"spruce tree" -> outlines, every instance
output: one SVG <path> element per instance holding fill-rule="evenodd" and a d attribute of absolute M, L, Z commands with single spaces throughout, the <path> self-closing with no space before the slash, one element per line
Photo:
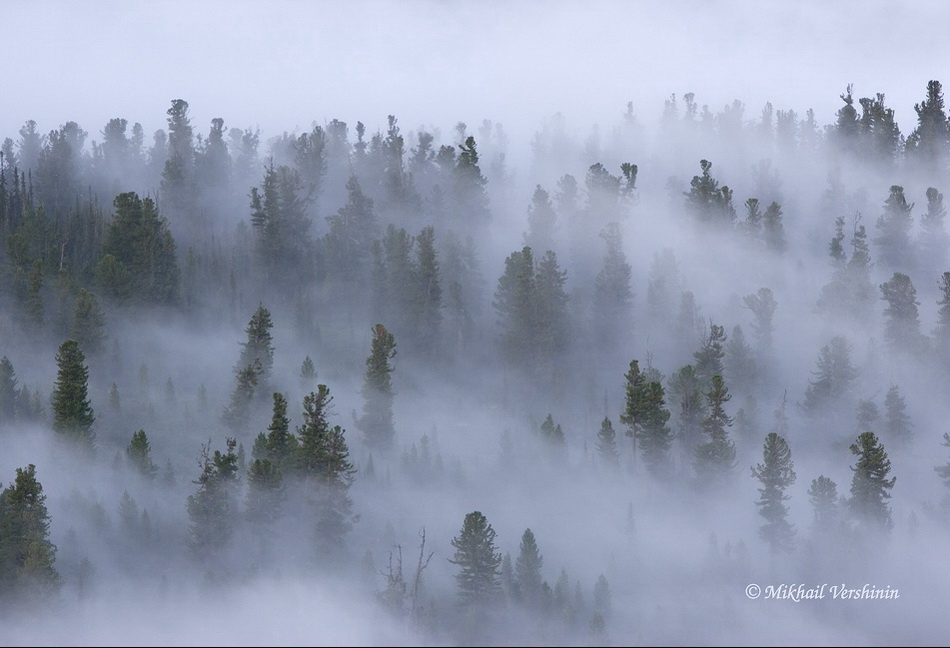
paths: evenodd
<path fill-rule="evenodd" d="M 767 521 L 759 530 L 760 537 L 768 543 L 772 552 L 790 552 L 794 546 L 794 529 L 787 519 L 788 508 L 784 503 L 789 497 L 785 492 L 795 481 L 791 452 L 784 438 L 773 432 L 765 438 L 763 453 L 763 462 L 755 465 L 752 469 L 752 475 L 763 485 L 758 490 L 760 496 L 758 501 L 759 513 Z"/>
<path fill-rule="evenodd" d="M 882 299 L 886 301 L 888 305 L 884 312 L 887 319 L 885 325 L 885 339 L 893 348 L 913 353 L 919 353 L 925 349 L 926 339 L 921 333 L 918 310 L 919 303 L 916 298 L 916 290 L 909 276 L 900 272 L 895 272 L 890 280 L 880 285 Z"/>
<path fill-rule="evenodd" d="M 107 337 L 104 330 L 105 320 L 97 299 L 95 295 L 81 288 L 76 303 L 70 333 L 71 338 L 77 341 L 82 349 L 92 355 L 99 354 L 102 350 L 104 341 Z"/>
<path fill-rule="evenodd" d="M 887 478 L 892 464 L 874 432 L 862 432 L 850 447 L 851 452 L 858 457 L 857 463 L 851 467 L 852 471 L 851 497 L 848 501 L 849 510 L 856 520 L 864 527 L 879 530 L 889 530 L 893 525 L 890 508 L 887 501 L 891 496 L 890 491 L 894 485 L 896 477 Z"/>
<path fill-rule="evenodd" d="M 394 336 L 381 324 L 376 324 L 372 330 L 371 352 L 366 361 L 366 369 L 361 393 L 364 399 L 363 414 L 358 423 L 364 434 L 367 443 L 371 448 L 387 452 L 392 449 L 395 433 L 393 418 L 393 409 L 394 393 L 391 374 L 394 370 L 391 360 L 396 356 L 396 342 Z"/>
<path fill-rule="evenodd" d="M 668 477 L 671 464 L 670 452 L 673 436 L 668 424 L 671 414 L 665 405 L 665 392 L 660 382 L 652 381 L 646 385 L 644 393 L 644 409 L 640 418 L 639 447 L 644 463 L 651 475 L 657 478 L 663 478 Z"/>
<path fill-rule="evenodd" d="M 892 443 L 900 447 L 905 447 L 910 444 L 913 428 L 912 422 L 906 411 L 906 403 L 897 385 L 891 385 L 885 397 L 885 426 L 886 438 Z"/>
<path fill-rule="evenodd" d="M 199 463 L 202 472 L 194 482 L 198 487 L 196 492 L 188 496 L 186 506 L 190 521 L 189 530 L 189 546 L 197 557 L 206 558 L 216 554 L 229 544 L 233 535 L 236 513 L 236 493 L 239 480 L 238 473 L 238 459 L 235 449 L 238 442 L 230 437 L 226 439 L 226 452 L 217 450 L 211 455 L 210 442 L 202 447 Z"/>
<path fill-rule="evenodd" d="M 616 441 L 616 435 L 611 421 L 609 417 L 605 417 L 601 424 L 600 429 L 597 435 L 597 442 L 596 446 L 599 456 L 608 466 L 615 467 L 619 466 L 619 454 Z"/>
<path fill-rule="evenodd" d="M 456 576 L 460 598 L 460 604 L 467 608 L 476 608 L 488 605 L 496 600 L 501 592 L 500 571 L 502 556 L 496 549 L 495 544 L 496 533 L 480 511 L 474 511 L 466 515 L 461 530 L 451 543 L 455 550 L 454 557 L 448 561 L 458 566 L 459 572 Z"/>
<path fill-rule="evenodd" d="M 158 466 L 151 460 L 151 450 L 147 435 L 142 428 L 133 434 L 131 439 L 125 450 L 127 458 L 134 468 L 142 475 L 150 479 L 154 477 L 158 471 Z"/>
<path fill-rule="evenodd" d="M 732 398 L 721 376 L 715 375 L 712 379 L 711 389 L 706 393 L 707 413 L 701 424 L 702 430 L 709 440 L 696 447 L 693 465 L 696 472 L 699 487 L 703 489 L 712 489 L 725 483 L 732 474 L 736 465 L 736 449 L 728 434 L 728 429 L 732 424 L 732 418 L 725 413 L 724 404 Z"/>
<path fill-rule="evenodd" d="M 241 343 L 242 349 L 236 371 L 240 371 L 246 367 L 259 363 L 258 382 L 266 388 L 272 374 L 274 351 L 273 339 L 271 332 L 273 325 L 270 311 L 260 304 L 251 317 L 245 329 L 247 340 Z"/>
<path fill-rule="evenodd" d="M 518 594 L 523 605 L 530 610 L 538 610 L 541 605 L 542 585 L 543 581 L 541 571 L 543 564 L 543 557 L 540 552 L 534 535 L 530 528 L 524 531 L 520 542 L 519 551 L 514 567 L 514 576 Z"/>
<path fill-rule="evenodd" d="M 56 593 L 60 584 L 60 579 L 54 565 L 57 548 L 50 540 L 50 517 L 45 503 L 46 499 L 41 483 L 36 479 L 36 466 L 31 464 L 24 468 L 17 468 L 15 482 L 0 492 L 0 599 L 6 599 L 7 603 L 47 598 Z"/>
<path fill-rule="evenodd" d="M 94 447 L 95 434 L 92 428 L 95 418 L 88 396 L 88 369 L 85 364 L 85 357 L 75 340 L 67 340 L 60 345 L 56 358 L 58 369 L 57 377 L 51 399 L 54 417 L 53 426 L 62 438 L 70 440 L 80 447 L 91 451 Z"/>

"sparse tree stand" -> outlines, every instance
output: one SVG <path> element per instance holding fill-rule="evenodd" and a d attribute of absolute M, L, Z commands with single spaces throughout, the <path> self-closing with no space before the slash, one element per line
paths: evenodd
<path fill-rule="evenodd" d="M 890 509 L 887 500 L 891 497 L 890 492 L 894 485 L 896 477 L 887 478 L 892 464 L 874 432 L 867 431 L 859 435 L 855 444 L 850 445 L 851 452 L 858 457 L 857 463 L 851 468 L 853 472 L 851 488 L 851 497 L 848 503 L 849 510 L 859 524 L 864 528 L 879 531 L 889 531 L 893 525 Z"/>
<path fill-rule="evenodd" d="M 88 369 L 85 364 L 85 358 L 76 341 L 69 339 L 60 345 L 56 358 L 58 373 L 51 399 L 54 417 L 53 426 L 60 437 L 75 443 L 77 447 L 91 452 L 94 448 L 95 435 L 92 427 L 95 420 L 94 413 L 88 398 Z"/>
<path fill-rule="evenodd" d="M 0 493 L 0 599 L 7 603 L 13 600 L 25 601 L 49 597 L 57 592 L 60 581 L 59 576 L 54 567 L 56 547 L 49 539 L 50 518 L 45 504 L 46 496 L 40 483 L 36 477 L 34 464 L 30 464 L 26 469 L 17 468 L 15 482 Z"/>
<path fill-rule="evenodd" d="M 752 476 L 761 482 L 762 488 L 758 489 L 760 497 L 758 501 L 759 513 L 767 521 L 759 530 L 760 537 L 768 543 L 773 554 L 780 552 L 790 552 L 794 547 L 794 529 L 787 519 L 788 508 L 784 503 L 789 497 L 786 493 L 787 488 L 793 484 L 796 478 L 790 449 L 785 439 L 773 431 L 768 434 L 764 442 L 763 461 L 752 468 Z"/>
<path fill-rule="evenodd" d="M 366 369 L 362 394 L 364 399 L 363 416 L 359 418 L 358 425 L 364 434 L 367 445 L 376 450 L 387 452 L 392 449 L 395 433 L 393 421 L 393 406 L 394 394 L 391 377 L 394 368 L 391 361 L 396 356 L 396 343 L 393 335 L 380 323 L 373 327 L 371 352 L 366 361 Z"/>

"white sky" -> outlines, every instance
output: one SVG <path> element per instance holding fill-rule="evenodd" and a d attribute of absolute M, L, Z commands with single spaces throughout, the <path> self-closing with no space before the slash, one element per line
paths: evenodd
<path fill-rule="evenodd" d="M 747 118 L 757 117 L 767 99 L 778 109 L 815 110 L 820 125 L 832 122 L 846 83 L 854 83 L 857 97 L 884 92 L 905 134 L 915 126 L 914 103 L 920 101 L 930 78 L 949 84 L 950 60 L 950 2 L 898 2 L 596 1 L 340 1 L 234 0 L 229 2 L 5 0 L 0 8 L 0 21 L 4 26 L 0 137 L 14 137 L 25 120 L 35 119 L 44 133 L 69 120 L 77 121 L 95 140 L 110 117 L 142 122 L 148 135 L 165 124 L 165 111 L 175 97 L 188 100 L 196 132 L 206 133 L 212 117 L 223 117 L 227 127 L 261 126 L 265 137 L 338 118 L 352 124 L 361 119 L 371 132 L 384 127 L 387 114 L 395 114 L 406 131 L 422 124 L 448 130 L 459 120 L 476 127 L 485 118 L 503 123 L 512 141 L 528 141 L 543 119 L 559 111 L 575 126 L 614 122 L 630 100 L 637 115 L 650 126 L 670 94 L 692 92 L 715 112 L 737 97 L 745 103 Z"/>

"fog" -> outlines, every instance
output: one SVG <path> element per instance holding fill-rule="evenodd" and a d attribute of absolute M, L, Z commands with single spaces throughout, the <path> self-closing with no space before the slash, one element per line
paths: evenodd
<path fill-rule="evenodd" d="M 932 645 L 947 638 L 949 470 L 950 248 L 940 201 L 950 178 L 949 121 L 930 131 L 917 111 L 950 55 L 943 33 L 950 11 L 938 3 L 867 4 L 578 3 L 93 3 L 41 2 L 4 7 L 12 51 L 0 124 L 0 358 L 0 568 L 0 645 Z M 43 489 L 49 526 L 45 542 L 23 545 L 15 486 L 29 465 Z M 486 584 L 466 579 L 457 548 L 478 511 L 491 526 Z M 774 433 L 788 445 L 795 476 L 766 496 L 763 475 Z M 88 373 L 85 397 L 62 389 L 71 339 Z M 891 465 L 864 482 L 859 452 L 870 431 Z M 543 559 L 530 580 L 521 570 L 529 528 Z M 278 439 L 278 395 L 285 397 L 288 441 Z M 91 425 L 62 401 L 92 407 Z M 837 491 L 820 498 L 819 476 L 833 480 Z M 605 440 L 605 417 L 615 433 L 616 452 Z"/>

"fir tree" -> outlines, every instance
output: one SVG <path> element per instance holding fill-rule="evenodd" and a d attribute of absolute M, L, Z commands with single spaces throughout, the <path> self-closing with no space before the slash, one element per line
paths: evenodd
<path fill-rule="evenodd" d="M 363 415 L 358 422 L 370 447 L 387 452 L 392 448 L 395 432 L 393 421 L 393 406 L 394 394 L 391 375 L 394 370 L 391 360 L 396 356 L 396 344 L 394 336 L 380 323 L 373 327 L 371 352 L 366 361 L 366 370 L 361 394 L 364 400 Z"/>
<path fill-rule="evenodd" d="M 127 458 L 132 465 L 142 475 L 150 479 L 154 477 L 158 471 L 158 467 L 151 459 L 150 445 L 146 434 L 144 430 L 140 429 L 133 434 L 131 439 L 125 450 Z"/>
<path fill-rule="evenodd" d="M 856 442 L 850 446 L 851 453 L 858 457 L 857 463 L 851 467 L 853 472 L 851 488 L 851 497 L 848 501 L 848 506 L 851 513 L 859 523 L 866 527 L 878 530 L 889 530 L 893 525 L 890 508 L 887 501 L 891 496 L 890 491 L 894 485 L 896 477 L 887 478 L 892 464 L 874 432 L 863 432 L 858 437 Z"/>
<path fill-rule="evenodd" d="M 616 441 L 616 435 L 611 421 L 609 417 L 605 417 L 598 432 L 596 448 L 600 457 L 608 466 L 617 467 L 619 464 L 619 454 Z"/>
<path fill-rule="evenodd" d="M 455 576 L 458 584 L 461 606 L 468 608 L 478 608 L 496 601 L 501 591 L 500 578 L 501 553 L 496 550 L 495 541 L 496 533 L 481 512 L 474 511 L 466 515 L 461 530 L 451 543 L 455 550 L 454 557 L 448 561 L 459 567 L 459 573 Z"/>
<path fill-rule="evenodd" d="M 891 385 L 885 397 L 885 426 L 886 438 L 896 446 L 905 447 L 909 445 L 912 437 L 913 426 L 910 418 L 906 411 L 906 403 L 897 385 Z"/>
<path fill-rule="evenodd" d="M 522 536 L 519 548 L 519 552 L 514 567 L 514 578 L 521 603 L 529 610 L 538 610 L 541 605 L 542 585 L 543 581 L 541 571 L 543 564 L 543 557 L 540 552 L 534 534 L 530 529 L 526 529 Z"/>
<path fill-rule="evenodd" d="M 773 432 L 766 436 L 763 452 L 763 462 L 755 465 L 752 469 L 752 476 L 761 482 L 762 487 L 758 489 L 760 497 L 758 501 L 759 513 L 767 521 L 759 530 L 760 537 L 767 542 L 773 552 L 790 552 L 794 546 L 794 529 L 787 519 L 788 508 L 784 503 L 789 497 L 785 492 L 795 481 L 791 452 L 784 438 Z"/>
<path fill-rule="evenodd" d="M 75 340 L 67 340 L 60 345 L 56 358 L 58 369 L 57 378 L 51 398 L 54 417 L 53 428 L 64 438 L 73 441 L 80 447 L 90 451 L 94 448 L 95 434 L 92 428 L 95 418 L 88 396 L 88 369 L 85 364 L 85 357 Z"/>
<path fill-rule="evenodd" d="M 190 522 L 189 529 L 189 546 L 196 556 L 203 558 L 213 556 L 229 544 L 233 534 L 236 512 L 236 491 L 238 483 L 238 458 L 235 450 L 237 443 L 235 439 L 228 437 L 226 441 L 226 452 L 217 450 L 211 455 L 210 442 L 202 447 L 199 463 L 202 472 L 194 482 L 198 487 L 196 492 L 187 498 L 187 510 Z"/>
<path fill-rule="evenodd" d="M 809 499 L 812 505 L 814 514 L 813 521 L 813 530 L 820 535 L 827 535 L 836 529 L 838 522 L 838 501 L 837 486 L 835 482 L 829 478 L 822 475 L 812 481 L 808 491 Z"/>
<path fill-rule="evenodd" d="M 706 393 L 707 415 L 702 421 L 702 430 L 709 440 L 696 447 L 693 465 L 697 475 L 699 486 L 704 489 L 714 488 L 726 482 L 733 472 L 736 465 L 736 452 L 734 444 L 729 437 L 727 428 L 731 426 L 734 421 L 725 413 L 724 404 L 732 398 L 721 376 L 712 376 L 712 388 Z"/>
<path fill-rule="evenodd" d="M 60 578 L 54 566 L 57 548 L 50 540 L 50 517 L 45 503 L 46 499 L 42 486 L 36 477 L 36 466 L 31 464 L 24 468 L 17 468 L 15 482 L 0 492 L 0 598 L 7 599 L 7 603 L 49 598 L 59 590 Z"/>

